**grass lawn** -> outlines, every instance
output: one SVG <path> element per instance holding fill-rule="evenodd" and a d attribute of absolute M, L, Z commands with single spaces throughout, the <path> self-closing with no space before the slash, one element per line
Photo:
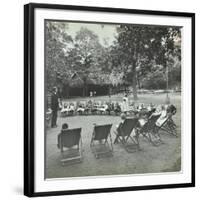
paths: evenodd
<path fill-rule="evenodd" d="M 153 146 L 142 137 L 140 137 L 140 145 L 143 150 L 133 153 L 127 153 L 123 147 L 119 144 L 114 145 L 114 157 L 107 157 L 96 159 L 92 153 L 89 145 L 93 129 L 93 123 L 100 124 L 98 125 L 111 123 L 113 124 L 111 132 L 113 141 L 115 139 L 113 131 L 120 120 L 120 117 L 114 116 L 106 116 L 104 115 L 100 116 L 96 115 L 92 116 L 75 116 L 62 118 L 58 117 L 58 128 L 47 128 L 46 133 L 46 178 L 76 177 L 87 176 L 110 175 L 140 174 L 149 173 L 156 173 L 165 172 L 180 171 L 181 167 L 181 98 L 180 94 L 170 94 L 171 103 L 173 103 L 177 108 L 177 112 L 173 119 L 177 126 L 178 137 L 177 138 L 166 133 L 161 134 L 164 144 L 157 147 Z M 60 162 L 60 151 L 57 147 L 57 136 L 60 131 L 63 122 L 69 123 L 69 128 L 82 128 L 82 132 L 81 132 L 83 144 L 83 162 L 78 164 L 62 166 Z M 164 104 L 166 94 L 146 94 L 144 95 L 139 95 L 138 103 L 143 103 Z M 116 95 L 111 97 L 111 100 L 116 101 L 122 101 L 122 96 Z M 102 97 L 92 97 L 98 100 L 106 101 L 110 98 L 104 96 Z M 68 101 L 79 101 L 84 100 L 84 98 L 69 99 Z M 132 97 L 128 98 L 132 100 Z"/>

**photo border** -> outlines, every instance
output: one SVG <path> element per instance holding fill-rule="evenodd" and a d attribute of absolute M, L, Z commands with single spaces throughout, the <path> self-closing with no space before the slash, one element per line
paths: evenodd
<path fill-rule="evenodd" d="M 140 190 L 159 189 L 168 188 L 172 188 L 195 187 L 195 13 L 159 11 L 147 10 L 126 9 L 118 8 L 93 7 L 81 6 L 66 5 L 50 4 L 43 4 L 31 3 L 24 6 L 24 195 L 31 197 L 42 196 L 48 196 L 80 194 L 88 193 L 111 192 L 127 191 Z M 35 192 L 35 175 L 34 168 L 35 164 L 34 157 L 35 156 L 34 149 L 35 144 L 34 139 L 35 122 L 34 121 L 35 113 L 34 100 L 35 96 L 34 67 L 34 57 L 35 59 L 34 51 L 35 43 L 34 39 L 35 23 L 35 8 L 52 9 L 65 10 L 88 11 L 92 11 L 114 13 L 122 13 L 147 15 L 166 16 L 170 16 L 187 17 L 191 18 L 191 31 L 192 39 L 191 43 L 192 47 L 191 66 L 192 64 L 192 81 L 191 85 L 192 97 L 191 96 L 192 104 L 192 116 L 191 139 L 192 145 L 191 154 L 191 183 L 172 184 L 156 185 L 133 186 L 127 187 L 108 188 L 90 189 L 75 190 L 61 191 L 57 191 Z"/>

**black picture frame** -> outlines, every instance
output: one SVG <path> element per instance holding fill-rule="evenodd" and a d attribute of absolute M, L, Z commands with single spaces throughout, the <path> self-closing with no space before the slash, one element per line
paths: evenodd
<path fill-rule="evenodd" d="M 93 7 L 79 6 L 67 5 L 45 4 L 41 4 L 31 3 L 24 6 L 24 195 L 31 197 L 41 196 L 64 195 L 80 194 L 89 193 L 112 192 L 126 191 L 141 190 L 160 189 L 167 188 L 174 188 L 195 187 L 195 13 L 177 12 L 173 12 L 146 10 L 125 9 L 117 8 Z M 35 192 L 34 169 L 34 144 L 34 140 L 35 122 L 34 124 L 35 110 L 34 102 L 35 94 L 35 87 L 34 87 L 36 76 L 35 78 L 34 71 L 35 73 L 34 66 L 35 63 L 34 58 L 34 33 L 35 29 L 34 22 L 35 18 L 34 12 L 36 8 L 48 9 L 67 10 L 90 11 L 113 13 L 124 13 L 144 15 L 166 16 L 170 16 L 185 17 L 191 18 L 192 24 L 191 28 L 192 38 L 191 45 L 192 43 L 192 53 L 191 57 L 192 63 L 192 98 L 192 128 L 191 133 L 192 149 L 191 176 L 191 183 L 172 184 L 164 185 L 151 185 L 124 187 L 110 188 L 88 189 L 81 190 L 61 191 L 57 191 Z"/>

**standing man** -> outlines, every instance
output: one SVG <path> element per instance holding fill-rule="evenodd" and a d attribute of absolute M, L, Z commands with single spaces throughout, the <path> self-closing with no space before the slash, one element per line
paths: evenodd
<path fill-rule="evenodd" d="M 59 102 L 58 98 L 57 87 L 54 87 L 52 92 L 51 101 L 52 116 L 52 120 L 51 125 L 52 128 L 57 127 L 57 114 L 59 107 Z"/>

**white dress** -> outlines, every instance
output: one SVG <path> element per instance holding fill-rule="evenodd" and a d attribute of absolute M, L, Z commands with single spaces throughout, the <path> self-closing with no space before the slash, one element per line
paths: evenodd
<path fill-rule="evenodd" d="M 122 107 L 122 112 L 126 112 L 129 111 L 129 105 L 128 98 L 126 97 L 123 98 Z"/>
<path fill-rule="evenodd" d="M 109 105 L 105 104 L 101 107 L 97 109 L 102 112 L 106 112 L 107 108 L 108 110 L 108 106 Z"/>
<path fill-rule="evenodd" d="M 159 118 L 156 122 L 156 125 L 160 127 L 161 125 L 162 127 L 162 124 L 166 121 L 167 117 L 167 111 L 166 110 L 162 110 L 161 112 L 161 116 Z"/>

